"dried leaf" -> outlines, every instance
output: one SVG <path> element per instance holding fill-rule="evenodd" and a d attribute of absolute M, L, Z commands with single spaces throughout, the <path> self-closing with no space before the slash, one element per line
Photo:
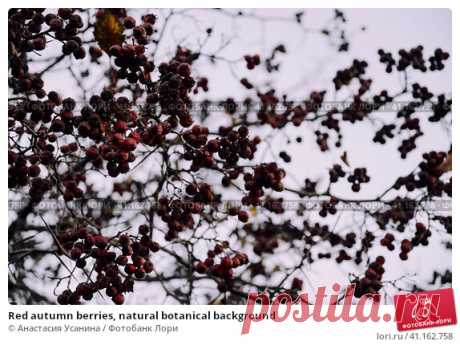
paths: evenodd
<path fill-rule="evenodd" d="M 347 153 L 348 152 L 344 151 L 340 158 L 341 158 L 341 159 L 344 163 L 345 164 L 349 167 L 350 167 L 348 160 Z"/>
<path fill-rule="evenodd" d="M 444 161 L 439 167 L 441 171 L 445 172 L 444 173 L 452 170 L 452 156 L 451 152 L 449 152 L 446 159 Z"/>
<path fill-rule="evenodd" d="M 119 45 L 123 43 L 124 39 L 124 35 L 123 34 L 124 28 L 121 22 L 118 17 L 113 14 L 110 10 L 105 10 L 103 15 L 97 19 L 95 26 L 94 32 L 94 36 L 99 45 L 103 50 L 107 52 L 111 46 L 115 45 Z"/>

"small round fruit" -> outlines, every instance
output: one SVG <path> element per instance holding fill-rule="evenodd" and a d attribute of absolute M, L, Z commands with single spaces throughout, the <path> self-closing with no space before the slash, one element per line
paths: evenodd
<path fill-rule="evenodd" d="M 123 294 L 119 293 L 117 294 L 112 298 L 113 302 L 117 305 L 122 305 L 124 303 L 125 299 Z"/>

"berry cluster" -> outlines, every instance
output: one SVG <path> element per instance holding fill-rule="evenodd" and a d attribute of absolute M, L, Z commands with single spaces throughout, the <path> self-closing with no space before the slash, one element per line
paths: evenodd
<path fill-rule="evenodd" d="M 67 173 L 63 175 L 61 179 L 64 191 L 63 197 L 66 202 L 76 199 L 82 198 L 83 194 L 83 190 L 78 187 L 79 182 L 86 182 L 86 176 L 80 173 Z"/>
<path fill-rule="evenodd" d="M 367 254 L 370 248 L 374 246 L 374 241 L 376 238 L 374 234 L 370 231 L 366 230 L 364 233 L 364 237 L 361 240 L 361 248 L 357 250 L 355 256 L 354 260 L 356 264 L 360 265 L 363 261 L 363 256 L 364 254 L 367 258 Z"/>
<path fill-rule="evenodd" d="M 226 99 L 219 102 L 219 106 L 223 107 L 224 110 L 227 114 L 232 115 L 236 114 L 237 110 L 238 110 L 238 106 L 234 99 L 230 97 Z"/>
<path fill-rule="evenodd" d="M 393 100 L 393 99 L 394 98 L 389 95 L 387 90 L 382 90 L 379 95 L 374 95 L 373 100 L 374 104 L 374 108 L 377 109 Z"/>
<path fill-rule="evenodd" d="M 8 15 L 8 29 L 9 41 L 14 42 L 15 48 L 18 52 L 30 52 L 34 50 L 39 51 L 46 49 L 46 39 L 44 35 L 40 33 L 45 22 L 45 16 L 43 15 L 44 9 L 10 9 Z M 50 18 L 49 16 L 47 24 L 49 24 Z"/>
<path fill-rule="evenodd" d="M 297 127 L 300 126 L 305 119 L 307 115 L 307 111 L 304 109 L 299 105 L 295 106 L 292 111 L 293 114 L 291 118 L 291 121 L 293 125 Z"/>
<path fill-rule="evenodd" d="M 161 197 L 158 202 L 157 213 L 168 226 L 168 230 L 165 236 L 165 241 L 171 241 L 178 238 L 178 234 L 188 228 L 189 229 L 193 228 L 195 222 L 192 215 L 195 214 L 200 214 L 203 210 L 203 204 L 212 202 L 214 199 L 214 195 L 211 188 L 208 184 L 203 183 L 199 185 L 190 184 L 187 188 L 187 193 L 193 196 L 192 198 L 188 197 L 184 198 L 184 200 L 176 199 L 169 199 L 166 197 Z"/>
<path fill-rule="evenodd" d="M 420 122 L 418 118 L 412 118 L 411 116 L 415 111 L 417 107 L 423 104 L 423 102 L 410 102 L 407 106 L 403 107 L 398 113 L 397 117 L 401 117 L 405 120 L 400 127 L 401 131 L 406 130 L 409 136 L 407 139 L 402 140 L 401 144 L 398 148 L 402 159 L 406 158 L 408 153 L 416 148 L 416 139 L 422 136 L 423 134 L 420 127 Z M 420 88 L 418 85 L 414 84 L 414 89 L 421 90 L 425 90 L 424 88 Z M 432 94 L 428 97 L 431 98 Z M 418 95 L 422 95 L 420 94 L 417 92 Z"/>
<path fill-rule="evenodd" d="M 319 215 L 322 217 L 327 217 L 328 213 L 329 214 L 333 215 L 337 213 L 336 204 L 337 206 L 338 202 L 337 198 L 333 197 L 332 197 L 328 200 L 330 201 L 326 201 L 322 202 L 321 206 L 321 210 L 319 211 Z"/>
<path fill-rule="evenodd" d="M 271 73 L 275 71 L 279 71 L 280 66 L 281 64 L 280 63 L 275 61 L 277 56 L 279 53 L 284 54 L 286 53 L 286 49 L 284 45 L 283 44 L 279 44 L 273 48 L 271 55 L 267 58 L 265 60 L 265 66 L 267 73 Z"/>
<path fill-rule="evenodd" d="M 357 121 L 362 121 L 374 110 L 375 106 L 374 104 L 366 102 L 367 101 L 362 100 L 360 96 L 356 95 L 351 103 L 347 108 L 343 110 L 342 117 L 343 121 L 348 121 L 354 123 Z"/>
<path fill-rule="evenodd" d="M 445 65 L 443 61 L 447 60 L 450 57 L 449 53 L 445 52 L 442 49 L 438 48 L 434 51 L 434 55 L 430 57 L 429 58 L 430 68 L 429 66 L 430 71 L 440 71 L 444 69 Z"/>
<path fill-rule="evenodd" d="M 240 81 L 241 84 L 247 89 L 251 89 L 253 88 L 253 84 L 249 82 L 250 81 L 246 78 L 242 78 Z"/>
<path fill-rule="evenodd" d="M 82 40 L 77 36 L 78 32 L 83 26 L 83 22 L 81 16 L 74 13 L 74 9 L 59 9 L 57 15 L 50 13 L 45 16 L 45 22 L 49 27 L 49 31 L 54 32 L 55 38 L 63 42 L 62 49 L 63 55 L 68 55 L 72 54 L 77 59 L 82 59 L 87 55 L 82 45 Z"/>
<path fill-rule="evenodd" d="M 386 72 L 391 73 L 395 65 L 398 71 L 405 71 L 410 65 L 413 69 L 425 72 L 428 70 L 426 66 L 426 61 L 423 55 L 423 46 L 420 45 L 408 50 L 402 49 L 398 51 L 399 57 L 398 61 L 395 60 L 390 52 L 386 52 L 382 49 L 377 50 L 380 57 L 380 61 L 386 65 Z M 443 61 L 449 59 L 449 54 L 438 47 L 434 52 L 434 54 L 428 60 L 430 64 L 429 69 L 431 71 L 444 70 L 444 65 Z"/>
<path fill-rule="evenodd" d="M 422 133 L 421 132 L 417 132 L 411 136 L 407 139 L 402 140 L 401 144 L 398 148 L 398 150 L 402 159 L 406 159 L 408 153 L 416 149 L 416 139 L 422 135 Z"/>
<path fill-rule="evenodd" d="M 90 46 L 88 50 L 91 60 L 91 62 L 98 63 L 98 59 L 103 56 L 103 50 L 100 48 L 96 46 Z"/>
<path fill-rule="evenodd" d="M 183 138 L 188 145 L 185 146 L 184 159 L 187 160 L 192 161 L 191 170 L 194 171 L 198 171 L 202 167 L 212 167 L 214 163 L 213 153 L 218 151 L 220 144 L 218 140 L 210 140 L 207 146 L 205 146 L 207 142 L 209 131 L 207 127 L 203 127 L 195 124 L 192 128 L 183 132 Z"/>
<path fill-rule="evenodd" d="M 149 126 L 143 129 L 141 136 L 141 141 L 146 145 L 154 147 L 160 145 L 164 142 L 166 136 L 171 130 L 171 126 L 170 122 L 165 121 L 161 122 L 149 125 Z"/>
<path fill-rule="evenodd" d="M 334 85 L 336 90 L 340 90 L 344 86 L 349 85 L 354 78 L 359 78 L 365 73 L 368 66 L 367 62 L 363 60 L 362 61 L 355 59 L 352 63 L 351 67 L 341 70 L 337 71 L 336 75 L 333 80 Z"/>
<path fill-rule="evenodd" d="M 356 235 L 354 232 L 350 232 L 348 233 L 347 233 L 342 241 L 343 246 L 344 246 L 347 248 L 351 248 L 355 245 L 356 241 Z"/>
<path fill-rule="evenodd" d="M 108 173 L 111 177 L 115 177 L 121 174 L 126 174 L 129 170 L 129 164 L 136 159 L 133 153 L 141 139 L 141 134 L 136 130 L 137 122 L 137 113 L 131 110 L 131 106 L 127 98 L 121 97 L 115 99 L 113 95 L 109 90 L 105 90 L 100 95 L 95 95 L 91 97 L 90 102 L 91 107 L 86 106 L 81 109 L 81 117 L 77 118 L 73 121 L 73 125 L 78 126 L 78 132 L 80 136 L 84 138 L 89 137 L 97 143 L 102 142 L 101 146 L 92 145 L 86 149 L 86 155 L 96 168 L 100 168 L 104 160 L 107 161 L 107 169 Z M 109 134 L 104 133 L 104 128 L 112 128 Z"/>
<path fill-rule="evenodd" d="M 376 213 L 376 221 L 378 226 L 383 230 L 390 221 L 391 220 L 396 225 L 396 229 L 401 232 L 404 232 L 406 226 L 410 220 L 414 217 L 417 204 L 415 200 L 408 198 L 395 197 L 395 199 L 388 203 L 389 209 L 382 212 Z"/>
<path fill-rule="evenodd" d="M 437 98 L 437 102 L 432 101 L 432 105 L 433 115 L 427 119 L 431 122 L 435 122 L 439 121 L 445 117 L 445 116 L 451 112 L 452 100 L 450 99 L 446 99 L 445 95 L 439 95 Z"/>
<path fill-rule="evenodd" d="M 237 207 L 230 207 L 228 211 L 228 214 L 231 216 L 237 216 L 240 221 L 244 223 L 245 223 L 249 220 L 249 216 L 248 212 Z"/>
<path fill-rule="evenodd" d="M 254 253 L 259 256 L 263 256 L 263 253 L 273 254 L 275 249 L 279 247 L 279 227 L 269 221 L 256 227 L 249 223 L 245 225 L 243 229 L 254 237 L 255 243 L 253 249 Z"/>
<path fill-rule="evenodd" d="M 310 235 L 305 238 L 307 244 L 311 244 L 313 243 L 311 237 L 318 236 L 321 238 L 327 238 L 329 235 L 329 229 L 328 225 L 322 225 L 322 226 L 318 223 L 316 223 L 312 226 L 308 221 L 304 221 L 304 225 L 303 223 L 305 229 L 309 234 Z"/>
<path fill-rule="evenodd" d="M 8 84 L 14 94 L 19 94 L 24 93 L 30 95 L 34 94 L 38 98 L 40 99 L 46 96 L 46 93 L 43 88 L 44 84 L 43 80 L 38 74 L 30 73 L 28 71 L 28 66 L 24 64 L 21 58 L 16 55 L 12 55 L 10 58 L 11 76 L 8 81 Z"/>
<path fill-rule="evenodd" d="M 329 134 L 327 133 L 323 133 L 318 130 L 316 131 L 315 132 L 316 138 L 316 142 L 322 152 L 328 151 L 329 149 L 328 142 Z"/>
<path fill-rule="evenodd" d="M 119 67 L 116 74 L 117 78 L 122 80 L 125 79 L 130 83 L 134 83 L 139 82 L 143 84 L 150 85 L 151 81 L 150 74 L 154 70 L 155 66 L 153 62 L 148 60 L 145 54 L 145 47 L 140 44 L 125 44 L 121 45 L 115 45 L 111 46 L 108 52 L 110 56 L 115 57 L 114 64 Z"/>
<path fill-rule="evenodd" d="M 303 192 L 308 195 L 315 195 L 316 191 L 317 182 L 314 182 L 307 178 L 306 178 L 304 182 L 304 185 Z"/>
<path fill-rule="evenodd" d="M 427 87 L 423 86 L 419 86 L 421 85 L 419 83 L 416 83 L 412 84 L 412 95 L 415 99 L 419 99 L 423 102 L 430 100 L 434 95 L 429 91 Z"/>
<path fill-rule="evenodd" d="M 50 190 L 52 186 L 50 180 L 46 178 L 41 178 L 39 177 L 41 170 L 38 164 L 38 158 L 35 154 L 29 158 L 30 165 L 28 167 L 26 158 L 9 150 L 8 157 L 8 162 L 9 166 L 8 173 L 8 184 L 9 188 L 14 188 L 30 184 L 29 196 L 34 201 L 40 201 L 46 192 Z"/>
<path fill-rule="evenodd" d="M 398 62 L 397 69 L 399 71 L 404 71 L 407 67 L 411 66 L 413 68 L 422 72 L 426 72 L 427 70 L 426 63 L 423 56 L 423 46 L 418 46 L 407 51 L 404 49 L 399 50 L 398 55 L 399 53 L 400 58 Z"/>
<path fill-rule="evenodd" d="M 335 259 L 338 264 L 342 263 L 343 261 L 347 261 L 352 259 L 352 258 L 345 250 L 341 249 L 339 252 L 338 257 L 337 255 L 336 259 Z"/>
<path fill-rule="evenodd" d="M 346 174 L 342 167 L 338 164 L 334 164 L 332 168 L 329 171 L 329 179 L 331 183 L 335 183 L 338 182 L 339 178 L 341 178 L 345 177 Z"/>
<path fill-rule="evenodd" d="M 14 188 L 18 186 L 24 186 L 28 184 L 31 177 L 37 177 L 40 173 L 40 167 L 37 165 L 27 165 L 27 160 L 23 157 L 19 156 L 14 152 L 10 151 L 8 155 L 8 161 L 10 166 L 8 170 L 8 182 L 9 188 Z"/>
<path fill-rule="evenodd" d="M 195 89 L 193 90 L 194 94 L 197 94 L 199 91 L 199 89 L 202 89 L 204 93 L 209 91 L 208 81 L 209 82 L 207 78 L 205 77 L 200 77 L 202 78 L 198 78 Z"/>
<path fill-rule="evenodd" d="M 260 56 L 256 54 L 257 55 L 245 55 L 244 58 L 246 63 L 246 67 L 250 70 L 254 69 L 256 66 L 260 64 L 261 60 L 260 61 Z"/>
<path fill-rule="evenodd" d="M 18 52 L 23 52 L 40 51 L 46 49 L 47 41 L 45 35 L 48 32 L 52 32 L 57 40 L 62 41 L 62 51 L 64 55 L 68 55 L 72 54 L 77 59 L 82 59 L 87 55 L 82 45 L 82 39 L 77 36 L 78 32 L 83 26 L 83 22 L 81 16 L 75 13 L 75 9 L 65 8 L 58 9 L 57 14 L 49 13 L 44 16 L 43 13 L 44 9 L 11 9 L 9 15 L 9 30 L 10 40 L 15 42 L 15 47 Z M 44 23 L 48 26 L 48 30 L 41 32 Z"/>
<path fill-rule="evenodd" d="M 200 147 L 206 144 L 209 131 L 207 127 L 203 127 L 199 125 L 194 125 L 192 128 L 183 132 L 183 137 L 187 143 L 196 148 Z M 216 152 L 218 149 L 218 142 L 211 142 L 207 145 L 211 152 Z"/>
<path fill-rule="evenodd" d="M 262 141 L 257 136 L 252 139 L 248 138 L 249 131 L 246 126 L 240 126 L 237 131 L 223 127 L 219 127 L 219 133 L 223 136 L 218 142 L 212 141 L 208 142 L 208 149 L 213 149 L 213 152 L 217 152 L 220 158 L 225 160 L 224 166 L 227 168 L 234 167 L 238 162 L 239 158 L 252 160 L 257 149 L 257 145 Z M 217 142 L 220 145 L 217 147 Z"/>
<path fill-rule="evenodd" d="M 399 177 L 395 184 L 395 188 L 399 189 L 404 185 L 408 191 L 413 191 L 416 189 L 427 188 L 428 194 L 435 196 L 442 196 L 443 192 L 450 196 L 452 195 L 452 187 L 451 180 L 448 182 L 443 182 L 440 178 L 444 173 L 442 166 L 448 155 L 444 152 L 437 152 L 433 151 L 428 153 L 423 154 L 423 160 L 419 165 L 419 172 L 415 174 L 410 174 L 404 177 Z"/>
<path fill-rule="evenodd" d="M 401 241 L 400 249 L 401 251 L 399 255 L 400 259 L 405 261 L 406 260 L 408 259 L 408 254 L 413 248 L 412 242 L 410 240 L 406 239 L 405 239 Z"/>
<path fill-rule="evenodd" d="M 391 53 L 392 52 L 386 52 L 382 49 L 380 49 L 378 50 L 379 60 L 380 62 L 386 65 L 386 69 L 384 70 L 388 73 L 391 73 L 393 69 L 393 65 L 394 67 L 396 64 L 396 62 Z"/>
<path fill-rule="evenodd" d="M 273 254 L 276 248 L 278 248 L 280 241 L 290 243 L 294 240 L 301 240 L 305 235 L 299 230 L 294 227 L 288 222 L 276 224 L 271 221 L 267 221 L 260 224 L 254 224 L 248 223 L 243 226 L 243 236 L 250 235 L 254 240 L 254 245 L 253 252 L 261 257 L 264 253 Z"/>
<path fill-rule="evenodd" d="M 397 127 L 393 124 L 388 124 L 390 125 L 383 125 L 376 133 L 373 139 L 375 143 L 385 144 L 387 142 L 386 141 L 385 137 L 392 138 L 394 137 L 393 130 Z"/>
<path fill-rule="evenodd" d="M 276 163 L 263 163 L 253 168 L 253 173 L 248 173 L 244 174 L 245 188 L 249 193 L 241 199 L 244 205 L 251 205 L 255 206 L 259 204 L 259 200 L 264 194 L 264 188 L 270 188 L 276 191 L 281 192 L 284 188 L 282 182 L 282 180 L 286 175 L 285 171 L 278 167 Z"/>
<path fill-rule="evenodd" d="M 196 271 L 201 274 L 209 274 L 218 280 L 218 290 L 223 293 L 231 289 L 233 284 L 232 280 L 234 273 L 234 269 L 235 269 L 248 263 L 248 258 L 245 253 L 237 252 L 232 256 L 229 252 L 228 242 L 225 241 L 221 244 L 216 244 L 213 250 L 208 251 L 207 258 L 203 261 L 199 261 L 195 266 Z M 216 263 L 219 256 L 220 258 L 220 262 Z"/>
<path fill-rule="evenodd" d="M 87 265 L 89 259 L 94 259 L 94 269 L 97 274 L 96 282 L 80 283 L 73 292 L 67 289 L 58 296 L 58 304 L 80 304 L 80 298 L 90 301 L 99 290 L 105 290 L 106 295 L 110 297 L 115 304 L 124 304 L 124 293 L 133 292 L 134 281 L 133 276 L 138 279 L 142 279 L 147 274 L 153 271 L 153 265 L 149 258 L 150 252 L 157 252 L 160 248 L 158 243 L 152 241 L 148 235 L 149 227 L 143 224 L 139 229 L 139 240 L 130 238 L 126 233 L 112 239 L 96 234 L 82 227 L 65 231 L 59 234 L 57 239 L 60 246 L 75 262 L 75 266 L 83 270 Z M 119 270 L 122 266 L 128 277 L 123 277 Z M 117 251 L 121 252 L 118 256 Z"/>
<path fill-rule="evenodd" d="M 111 145 L 102 145 L 100 149 L 102 157 L 107 160 L 107 168 L 108 174 L 112 177 L 116 177 L 120 174 L 124 174 L 129 172 L 129 163 L 134 161 L 135 157 L 132 152 L 135 150 L 138 140 L 132 137 L 126 138 L 125 139 L 121 133 L 116 133 L 113 137 Z"/>
<path fill-rule="evenodd" d="M 355 283 L 355 288 L 354 297 L 359 298 L 366 294 L 371 294 L 376 295 L 382 286 L 382 276 L 386 270 L 383 267 L 385 260 L 383 256 L 378 256 L 374 261 L 370 263 L 363 277 L 352 282 Z"/>
<path fill-rule="evenodd" d="M 297 277 L 294 277 L 291 284 L 291 289 L 294 290 L 298 290 L 298 291 L 302 290 L 303 286 L 303 280 Z"/>
<path fill-rule="evenodd" d="M 428 229 L 426 227 L 423 223 L 416 223 L 416 231 L 415 235 L 412 240 L 412 245 L 416 246 L 420 244 L 424 246 L 426 246 L 429 244 L 428 239 L 431 235 L 431 231 Z"/>
<path fill-rule="evenodd" d="M 123 24 L 125 28 L 129 30 L 132 29 L 133 36 L 139 44 L 144 45 L 148 44 L 148 37 L 152 35 L 154 31 L 153 26 L 156 21 L 156 16 L 152 14 L 142 15 L 143 24 L 137 26 L 134 18 L 130 16 L 126 16 L 123 20 Z"/>
<path fill-rule="evenodd" d="M 252 139 L 248 139 L 248 127 L 242 126 L 236 131 L 228 127 L 221 127 L 219 130 L 220 137 L 208 140 L 209 131 L 207 127 L 202 127 L 198 125 L 194 125 L 191 129 L 184 132 L 182 137 L 190 145 L 185 147 L 184 159 L 192 161 L 191 170 L 196 171 L 203 167 L 213 167 L 215 160 L 212 154 L 217 153 L 219 157 L 224 160 L 223 165 L 224 169 L 235 168 L 240 158 L 247 159 L 252 159 L 260 141 L 259 136 Z M 236 169 L 236 174 L 230 174 L 224 177 L 225 181 L 223 184 L 228 186 L 231 179 L 237 178 L 240 170 Z"/>
<path fill-rule="evenodd" d="M 433 219 L 438 221 L 446 230 L 448 234 L 451 234 L 452 232 L 452 217 L 450 216 L 437 216 L 433 217 Z"/>
<path fill-rule="evenodd" d="M 388 250 L 392 251 L 396 248 L 395 247 L 393 243 L 395 239 L 394 235 L 390 233 L 386 233 L 384 237 L 381 239 L 380 244 L 388 249 Z"/>
<path fill-rule="evenodd" d="M 331 258 L 331 254 L 329 253 L 318 253 L 318 259 L 329 259 Z"/>
<path fill-rule="evenodd" d="M 179 124 L 183 127 L 188 127 L 193 124 L 193 120 L 189 112 L 191 102 L 188 95 L 195 84 L 195 80 L 191 76 L 191 66 L 189 62 L 184 62 L 189 60 L 189 54 L 185 51 L 181 50 L 176 53 L 176 57 L 168 63 L 163 63 L 159 65 L 160 78 L 155 87 L 154 91 L 149 96 L 148 101 L 153 104 L 158 102 L 161 107 L 161 114 L 171 115 L 168 120 L 174 129 Z"/>
<path fill-rule="evenodd" d="M 267 196 L 264 203 L 264 207 L 268 210 L 276 214 L 282 214 L 286 211 L 285 210 L 283 207 L 284 198 L 273 198 L 269 196 Z"/>
<path fill-rule="evenodd" d="M 282 113 L 278 114 L 275 109 L 276 105 L 280 102 L 279 98 L 275 94 L 275 90 L 272 89 L 264 93 L 257 92 L 257 96 L 261 103 L 260 109 L 257 113 L 257 118 L 264 124 L 269 124 L 273 128 L 281 128 L 285 126 L 288 122 L 288 117 L 290 110 L 288 109 Z M 303 118 L 298 123 L 294 123 L 298 126 Z"/>
<path fill-rule="evenodd" d="M 355 168 L 352 174 L 347 177 L 348 182 L 352 183 L 352 187 L 351 188 L 353 192 L 359 192 L 361 187 L 360 184 L 364 183 L 368 183 L 370 181 L 370 177 L 367 174 L 367 169 L 365 168 Z"/>
<path fill-rule="evenodd" d="M 286 151 L 282 151 L 279 153 L 279 157 L 286 163 L 292 162 L 291 161 L 291 157 Z"/>
<path fill-rule="evenodd" d="M 334 130 L 338 132 L 340 131 L 339 122 L 340 121 L 334 118 L 333 118 L 332 114 L 328 114 L 326 118 L 321 123 L 321 125 L 326 127 L 329 129 Z"/>

